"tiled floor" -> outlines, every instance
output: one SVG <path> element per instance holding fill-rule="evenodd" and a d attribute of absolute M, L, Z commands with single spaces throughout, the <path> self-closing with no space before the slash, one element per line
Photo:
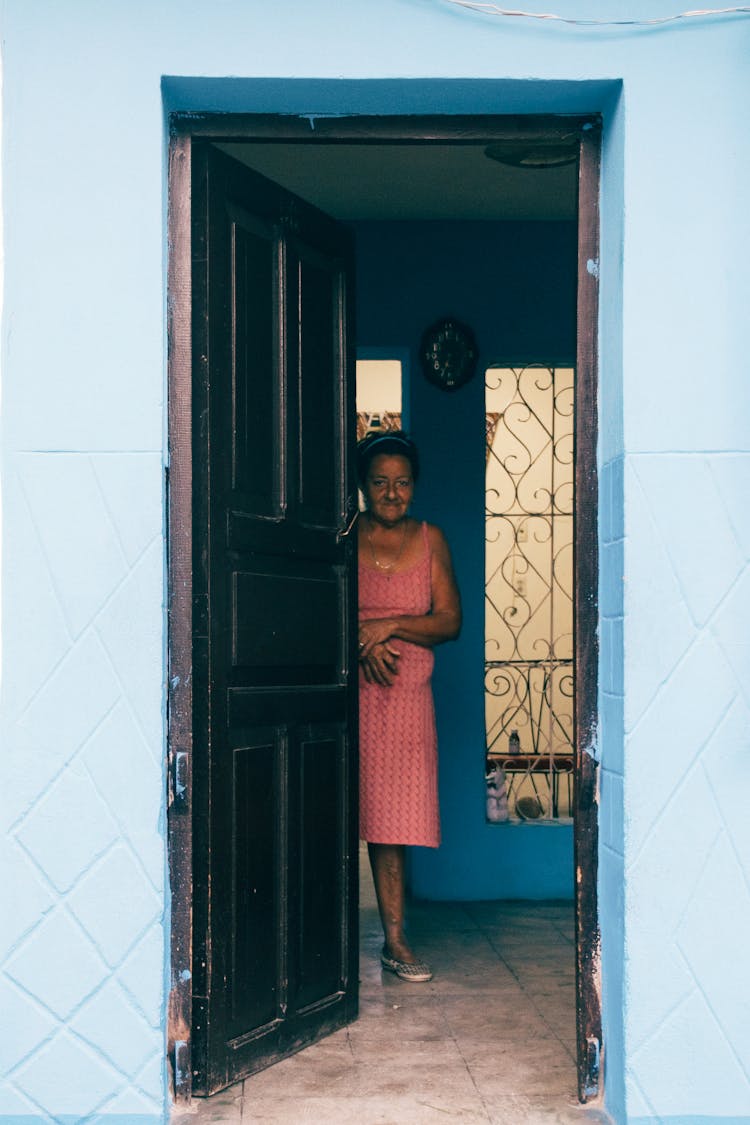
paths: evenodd
<path fill-rule="evenodd" d="M 431 963 L 436 975 L 430 984 L 406 984 L 380 969 L 378 954 L 382 939 L 368 872 L 362 871 L 360 1017 L 356 1023 L 295 1056 L 175 1116 L 176 1125 L 265 1125 L 269 1123 L 320 1125 L 430 1125 L 457 1121 L 464 1125 L 567 1125 L 609 1121 L 601 1110 L 580 1108 L 575 1097 L 574 1036 L 574 958 L 572 910 L 565 904 L 478 903 L 474 904 L 415 904 L 410 911 L 410 935 L 418 953 Z"/>

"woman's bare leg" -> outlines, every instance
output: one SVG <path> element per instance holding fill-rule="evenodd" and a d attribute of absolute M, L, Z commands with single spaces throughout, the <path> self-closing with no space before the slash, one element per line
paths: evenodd
<path fill-rule="evenodd" d="M 417 960 L 407 942 L 404 932 L 405 902 L 405 850 L 404 845 L 368 843 L 368 849 L 381 921 L 385 938 L 386 951 L 391 957 L 401 961 L 413 963 Z"/>

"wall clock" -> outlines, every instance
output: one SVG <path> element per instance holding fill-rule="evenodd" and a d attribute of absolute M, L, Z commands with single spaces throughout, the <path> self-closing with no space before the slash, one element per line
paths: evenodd
<path fill-rule="evenodd" d="M 424 375 L 432 383 L 444 390 L 456 390 L 469 381 L 475 372 L 478 355 L 478 349 L 471 329 L 452 318 L 444 318 L 429 327 L 423 335 L 420 348 L 420 353 Z"/>

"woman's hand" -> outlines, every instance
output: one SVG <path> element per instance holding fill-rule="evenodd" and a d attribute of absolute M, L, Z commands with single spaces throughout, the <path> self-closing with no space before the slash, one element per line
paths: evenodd
<path fill-rule="evenodd" d="M 398 673 L 398 664 L 399 652 L 383 641 L 372 646 L 366 656 L 361 655 L 360 660 L 365 678 L 368 683 L 374 683 L 383 686 L 391 686 Z"/>
<path fill-rule="evenodd" d="M 395 623 L 393 619 L 373 619 L 359 622 L 359 659 L 362 660 L 370 655 L 374 647 L 388 641 L 394 633 Z"/>

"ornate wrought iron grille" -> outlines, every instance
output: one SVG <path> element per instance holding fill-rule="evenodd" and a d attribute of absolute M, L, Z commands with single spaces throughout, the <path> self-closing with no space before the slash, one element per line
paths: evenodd
<path fill-rule="evenodd" d="M 573 464 L 574 370 L 535 365 L 521 368 L 490 367 L 486 372 L 485 702 L 488 791 L 500 798 L 487 806 L 490 819 L 556 819 L 571 816 L 574 698 L 572 575 L 574 491 Z"/>

